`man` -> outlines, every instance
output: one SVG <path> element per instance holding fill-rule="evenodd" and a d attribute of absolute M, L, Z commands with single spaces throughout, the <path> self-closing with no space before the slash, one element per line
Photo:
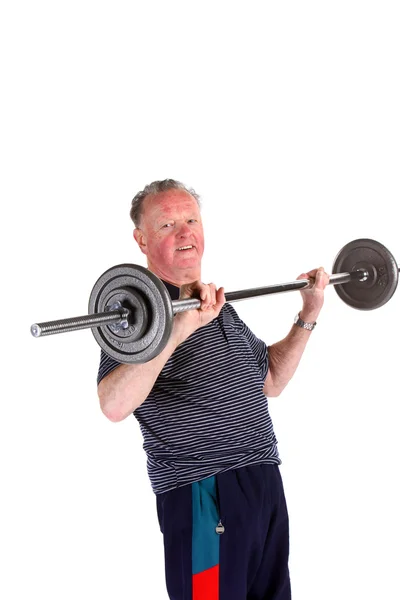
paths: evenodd
<path fill-rule="evenodd" d="M 198 195 L 173 179 L 151 183 L 132 200 L 131 216 L 135 225 L 134 238 L 147 258 L 148 268 L 164 282 L 173 299 L 199 296 L 202 308 L 177 314 L 174 318 L 172 334 L 165 348 L 157 357 L 145 364 L 121 365 L 102 353 L 98 379 L 98 392 L 102 411 L 111 421 L 119 421 L 133 413 L 139 422 L 144 439 L 149 477 L 156 496 L 159 522 L 164 538 L 166 583 L 171 600 L 287 600 L 291 597 L 288 565 L 289 545 L 288 517 L 279 466 L 277 443 L 268 410 L 268 397 L 278 396 L 293 376 L 323 304 L 325 287 L 329 279 L 322 268 L 302 274 L 300 278 L 315 278 L 315 286 L 302 292 L 303 306 L 296 321 L 285 339 L 268 347 L 249 330 L 231 305 L 225 303 L 224 289 L 201 282 L 201 261 L 204 249 L 204 238 Z"/>

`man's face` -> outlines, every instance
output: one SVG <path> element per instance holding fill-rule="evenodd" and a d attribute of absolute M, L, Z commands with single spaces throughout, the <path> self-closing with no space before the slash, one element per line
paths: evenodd
<path fill-rule="evenodd" d="M 134 236 L 142 251 L 147 256 L 148 268 L 160 278 L 177 286 L 200 279 L 201 275 L 201 261 L 204 250 L 204 235 L 199 207 L 195 199 L 187 191 L 173 189 L 154 195 L 147 196 L 144 201 L 140 228 L 134 230 Z"/>

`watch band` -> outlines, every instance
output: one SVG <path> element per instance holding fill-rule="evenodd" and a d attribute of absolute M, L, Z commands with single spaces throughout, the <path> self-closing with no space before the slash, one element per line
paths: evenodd
<path fill-rule="evenodd" d="M 303 321 L 300 317 L 300 312 L 295 316 L 294 323 L 294 324 L 307 330 L 311 331 L 316 327 L 317 323 L 317 322 L 312 323 Z"/>

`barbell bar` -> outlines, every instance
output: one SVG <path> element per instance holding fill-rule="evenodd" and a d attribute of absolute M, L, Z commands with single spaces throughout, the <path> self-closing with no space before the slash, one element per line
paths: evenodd
<path fill-rule="evenodd" d="M 79 317 L 33 324 L 30 331 L 35 338 L 70 331 L 91 328 L 95 339 L 107 354 L 120 362 L 129 364 L 147 362 L 159 354 L 165 346 L 171 333 L 174 315 L 180 312 L 197 309 L 202 305 L 198 297 L 172 301 L 164 284 L 152 273 L 140 265 L 122 264 L 111 268 L 101 275 L 93 287 L 89 300 L 89 314 Z M 394 257 L 384 245 L 372 239 L 357 239 L 343 247 L 335 259 L 328 283 L 334 285 L 339 297 L 350 306 L 363 310 L 370 310 L 380 307 L 390 299 L 397 288 L 399 269 Z M 291 282 L 225 293 L 226 301 L 230 303 L 260 296 L 305 289 L 314 284 L 313 279 L 301 279 Z"/>
<path fill-rule="evenodd" d="M 120 326 L 123 328 L 131 315 L 131 311 L 125 308 L 120 304 L 115 306 L 115 310 L 59 320 L 33 324 L 31 327 L 31 332 L 34 337 L 40 337 L 82 329 L 115 325 Z M 313 279 L 301 279 L 296 281 L 280 284 L 275 284 L 263 287 L 234 291 L 225 294 L 226 302 L 230 303 L 259 296 L 303 289 L 312 286 Z M 368 277 L 368 272 L 364 270 L 359 270 L 352 273 L 341 273 L 330 276 L 328 283 L 333 285 L 342 284 L 354 280 L 358 280 L 362 281 Z M 201 304 L 200 300 L 196 298 L 188 298 L 190 299 L 172 300 L 172 312 L 174 316 L 178 313 L 200 308 Z M 115 268 L 124 268 L 128 265 L 119 265 Z M 137 269 L 138 265 L 131 265 L 133 267 Z"/>

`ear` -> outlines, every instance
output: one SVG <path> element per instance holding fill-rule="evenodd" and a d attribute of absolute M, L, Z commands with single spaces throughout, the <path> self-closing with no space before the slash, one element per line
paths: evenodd
<path fill-rule="evenodd" d="M 146 239 L 144 234 L 142 230 L 138 228 L 135 228 L 133 234 L 134 238 L 139 246 L 140 250 L 143 252 L 141 253 L 147 254 L 147 248 Z"/>

